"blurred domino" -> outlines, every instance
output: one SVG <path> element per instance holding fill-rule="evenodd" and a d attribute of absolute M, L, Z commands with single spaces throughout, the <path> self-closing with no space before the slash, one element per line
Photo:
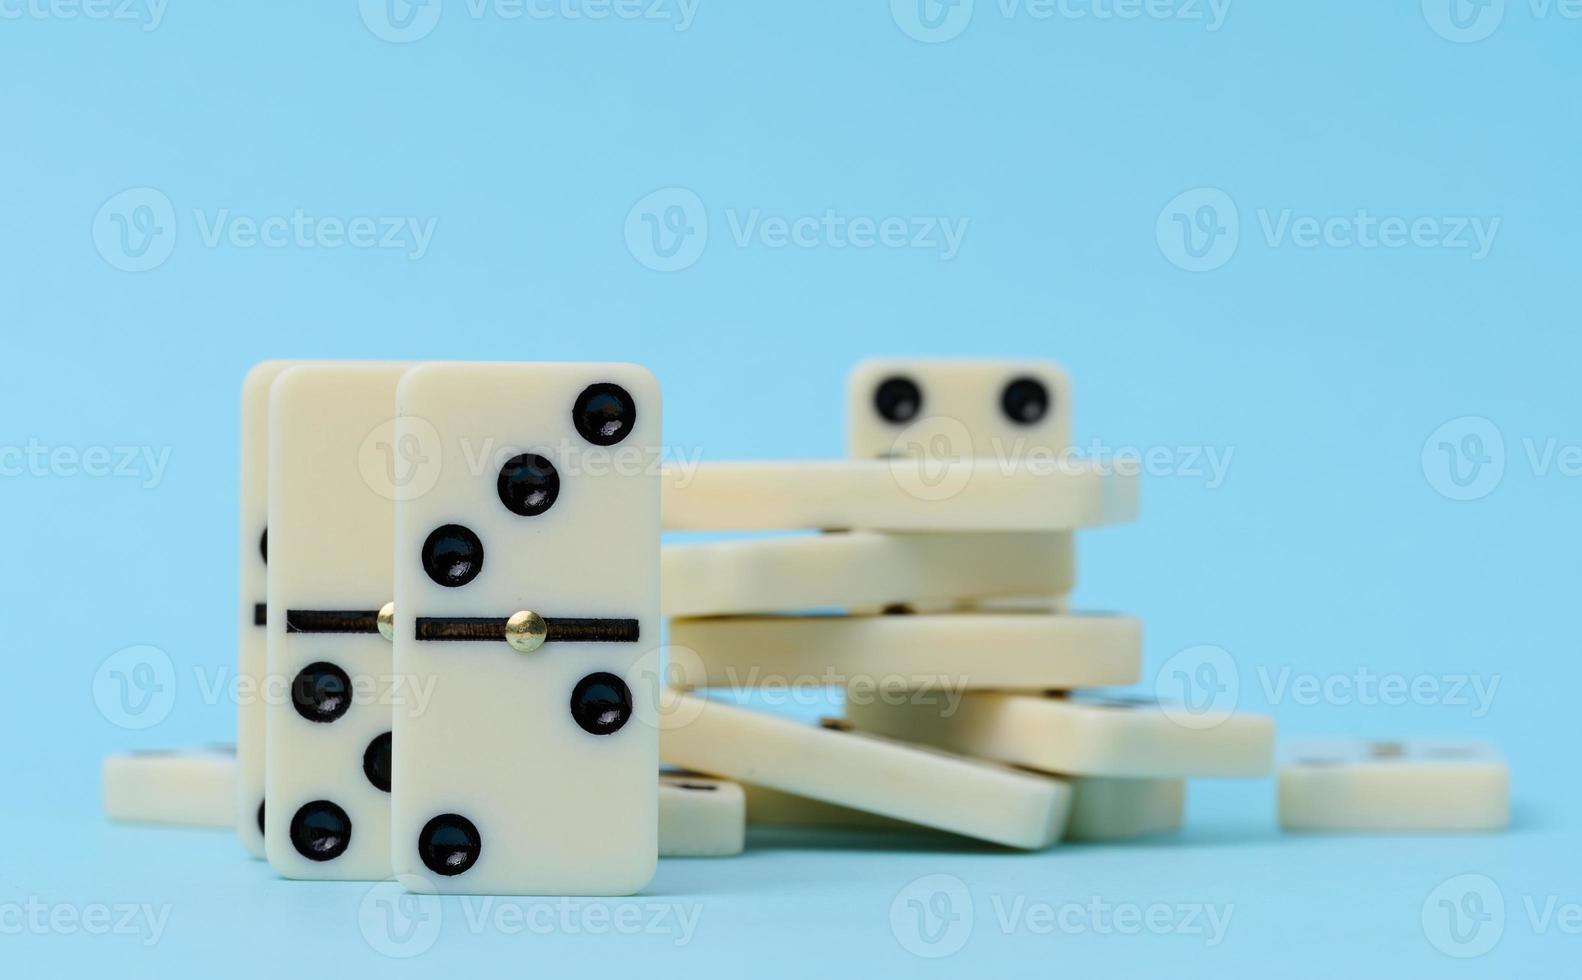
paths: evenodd
<path fill-rule="evenodd" d="M 929 833 L 931 829 L 891 818 L 809 798 L 755 784 L 743 783 L 747 822 L 754 825 L 803 826 L 918 833 Z"/>
<path fill-rule="evenodd" d="M 689 695 L 666 692 L 660 756 L 668 764 L 724 777 L 1018 848 L 1041 849 L 1059 839 L 1070 808 L 1070 788 L 1060 780 L 851 731 L 809 725 Z"/>
<path fill-rule="evenodd" d="M 237 756 L 232 746 L 213 746 L 196 750 L 117 753 L 106 758 L 102 768 L 103 799 L 106 816 L 115 821 L 229 829 L 237 826 Z"/>
<path fill-rule="evenodd" d="M 742 787 L 736 783 L 687 773 L 661 773 L 658 797 L 659 857 L 717 857 L 738 855 L 743 851 L 745 831 L 745 799 Z"/>
<path fill-rule="evenodd" d="M 1050 457 L 1067 449 L 1070 441 L 1070 386 L 1065 372 L 1055 362 L 1032 360 L 917 359 L 867 359 L 856 366 L 848 378 L 848 453 L 858 459 L 943 450 L 952 454 L 1004 460 L 1040 453 Z"/>
<path fill-rule="evenodd" d="M 954 713 L 937 702 L 887 704 L 875 699 L 846 702 L 846 719 L 858 729 L 1041 771 L 1069 775 L 1167 779 L 1187 777 L 1255 777 L 1267 774 L 1272 766 L 1274 724 L 1271 718 L 1254 715 L 1231 715 L 1213 727 L 1187 728 L 1156 702 L 1146 700 L 995 693 L 966 693 Z"/>
<path fill-rule="evenodd" d="M 395 711 L 395 792 L 392 827 L 397 873 L 421 876 L 437 893 L 619 896 L 639 891 L 654 875 L 657 860 L 659 580 L 658 479 L 639 464 L 660 451 L 661 393 L 652 374 L 635 364 L 521 363 L 430 363 L 412 369 L 400 382 L 397 442 L 413 444 L 417 458 L 428 461 L 424 492 L 403 495 L 396 507 L 395 663 L 398 676 L 435 679 L 428 705 Z"/>
<path fill-rule="evenodd" d="M 1279 812 L 1282 828 L 1295 831 L 1498 831 L 1509 824 L 1509 772 L 1507 762 L 1490 746 L 1478 742 L 1341 740 L 1301 742 L 1287 746 L 1279 772 Z"/>
<path fill-rule="evenodd" d="M 265 850 L 272 867 L 288 878 L 323 880 L 379 880 L 391 876 L 389 832 L 392 702 L 395 695 L 390 645 L 378 625 L 380 611 L 391 598 L 393 585 L 394 471 L 404 460 L 389 455 L 396 386 L 406 366 L 392 363 L 324 362 L 292 366 L 277 377 L 270 395 L 268 512 L 270 530 L 267 587 L 267 675 L 290 696 L 269 698 L 266 703 Z"/>
<path fill-rule="evenodd" d="M 269 388 L 278 375 L 296 362 L 272 361 L 256 365 L 244 380 L 241 404 L 240 542 L 238 667 L 239 685 L 237 713 L 237 801 L 234 807 L 239 838 L 253 857 L 264 859 L 265 708 L 263 694 L 267 671 L 265 616 L 267 543 L 268 431 Z"/>
<path fill-rule="evenodd" d="M 670 624 L 670 683 L 677 688 L 750 687 L 763 682 L 836 685 L 879 684 L 909 690 L 943 685 L 971 689 L 1040 689 L 1132 684 L 1139 678 L 1141 653 L 1141 627 L 1137 620 L 1122 616 L 971 612 L 934 615 L 785 616 L 676 620 Z"/>
<path fill-rule="evenodd" d="M 974 457 L 1003 465 L 1017 461 L 1052 463 L 1070 450 L 1072 393 L 1065 371 L 1053 361 L 916 358 L 867 359 L 855 366 L 848 379 L 848 455 L 859 459 L 925 456 Z M 908 603 L 916 612 L 952 609 L 1065 612 L 1065 594 L 1073 587 L 1070 579 L 1061 586 L 1012 590 L 961 592 L 950 605 L 942 608 L 933 603 Z"/>
<path fill-rule="evenodd" d="M 1042 593 L 1064 593 L 1072 588 L 1075 575 L 1074 544 L 1070 533 L 1031 533 L 891 534 L 855 531 L 814 536 L 667 546 L 662 551 L 663 604 L 666 616 L 687 617 L 795 611 L 831 607 L 872 607 Z"/>
<path fill-rule="evenodd" d="M 676 530 L 831 529 L 861 528 L 897 531 L 1060 531 L 1124 522 L 1137 515 L 1137 475 L 1116 472 L 1111 464 L 1068 459 L 1041 465 L 1001 466 L 997 461 L 968 458 L 930 459 L 908 457 L 885 460 L 808 461 L 716 463 L 664 468 L 663 527 Z"/>
<path fill-rule="evenodd" d="M 1112 842 L 1171 832 L 1180 829 L 1184 811 L 1185 783 L 1181 780 L 1112 779 L 1099 777 L 1075 777 L 1068 780 L 1072 793 L 1071 813 L 1062 839 L 1075 842 Z M 928 828 L 751 784 L 744 784 L 748 823 L 758 825 L 809 826 L 895 833 L 929 833 Z"/>
<path fill-rule="evenodd" d="M 1185 781 L 1177 779 L 1147 779 L 1092 777 L 1076 777 L 1071 780 L 1073 791 L 1073 808 L 1064 839 L 1076 842 L 1112 842 L 1172 832 L 1180 829 L 1183 821 L 1185 797 Z"/>

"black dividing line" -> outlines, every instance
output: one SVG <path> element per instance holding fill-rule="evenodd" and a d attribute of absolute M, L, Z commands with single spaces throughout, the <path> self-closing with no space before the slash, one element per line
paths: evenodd
<path fill-rule="evenodd" d="M 286 615 L 286 633 L 299 633 L 369 634 L 378 632 L 377 611 L 349 611 L 287 610 Z"/>
<path fill-rule="evenodd" d="M 572 618 L 546 618 L 547 633 L 545 642 L 637 642 L 639 638 L 639 622 L 634 619 Z M 504 641 L 507 619 L 487 617 L 418 617 L 416 621 L 416 639 L 439 641 Z"/>
<path fill-rule="evenodd" d="M 254 609 L 254 626 L 263 626 L 267 625 L 267 605 L 263 603 L 256 603 Z"/>

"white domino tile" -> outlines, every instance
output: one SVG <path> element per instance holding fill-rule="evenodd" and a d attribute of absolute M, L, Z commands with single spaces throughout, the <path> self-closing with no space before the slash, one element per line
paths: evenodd
<path fill-rule="evenodd" d="M 1139 678 L 1141 654 L 1141 625 L 1125 616 L 970 612 L 938 614 L 734 617 L 671 621 L 669 683 L 680 688 L 722 687 L 740 689 L 776 684 L 845 686 L 854 690 L 938 690 L 1039 689 L 1131 684 Z"/>
<path fill-rule="evenodd" d="M 1274 723 L 1269 717 L 1249 714 L 1232 715 L 1210 728 L 1182 725 L 1174 714 L 1152 700 L 1102 697 L 969 692 L 954 706 L 936 699 L 887 702 L 877 699 L 847 700 L 846 719 L 856 728 L 1047 772 L 1069 775 L 1167 779 L 1190 777 L 1256 777 L 1268 774 L 1273 764 Z"/>
<path fill-rule="evenodd" d="M 848 730 L 816 726 L 676 692 L 666 692 L 661 757 L 668 764 L 1020 849 L 1041 849 L 1059 839 L 1069 815 L 1070 786 L 1058 779 Z"/>
<path fill-rule="evenodd" d="M 1510 816 L 1508 763 L 1492 746 L 1479 742 L 1436 740 L 1373 741 L 1355 739 L 1298 742 L 1283 746 L 1278 778 L 1279 817 L 1283 828 L 1294 831 L 1414 832 L 1495 831 L 1508 827 Z"/>
<path fill-rule="evenodd" d="M 691 617 L 938 603 L 952 606 L 966 600 L 1067 593 L 1075 583 L 1075 549 L 1071 533 L 996 533 L 893 534 L 855 531 L 842 533 L 665 546 L 662 553 L 663 603 L 666 616 Z"/>

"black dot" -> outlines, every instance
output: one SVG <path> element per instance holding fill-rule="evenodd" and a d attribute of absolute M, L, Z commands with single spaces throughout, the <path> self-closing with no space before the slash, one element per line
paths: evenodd
<path fill-rule="evenodd" d="M 621 386 L 610 383 L 598 383 L 588 387 L 577 397 L 573 410 L 574 425 L 583 438 L 594 445 L 609 446 L 617 444 L 629 435 L 636 421 L 636 405 L 630 394 Z"/>
<path fill-rule="evenodd" d="M 501 500 L 508 509 L 521 516 L 537 516 L 549 510 L 558 497 L 560 482 L 556 468 L 546 457 L 533 454 L 522 454 L 512 458 L 502 467 L 497 483 L 497 491 Z"/>
<path fill-rule="evenodd" d="M 714 785 L 689 782 L 677 782 L 673 784 L 681 789 L 691 791 L 712 792 L 717 791 L 717 787 Z"/>
<path fill-rule="evenodd" d="M 259 547 L 262 560 L 267 566 L 268 556 L 268 531 L 266 527 L 260 538 Z"/>
<path fill-rule="evenodd" d="M 922 393 L 917 384 L 907 377 L 895 376 L 882 381 L 876 389 L 874 399 L 875 407 L 881 417 L 892 423 L 899 424 L 910 422 L 922 409 Z"/>
<path fill-rule="evenodd" d="M 474 580 L 482 570 L 484 556 L 483 545 L 477 535 L 467 527 L 456 524 L 446 524 L 429 533 L 422 549 L 422 561 L 425 571 L 434 582 L 446 587 L 461 587 Z"/>
<path fill-rule="evenodd" d="M 264 832 L 264 800 L 258 800 L 258 831 L 260 834 Z"/>
<path fill-rule="evenodd" d="M 370 742 L 363 756 L 363 771 L 371 783 L 378 789 L 387 793 L 391 791 L 391 781 L 392 733 L 386 731 Z"/>
<path fill-rule="evenodd" d="M 420 833 L 418 843 L 419 854 L 425 866 L 438 875 L 450 877 L 462 874 L 475 865 L 481 851 L 481 837 L 475 825 L 468 819 L 458 814 L 448 813 L 430 819 Z"/>
<path fill-rule="evenodd" d="M 631 715 L 633 708 L 631 693 L 625 682 L 614 674 L 599 672 L 587 676 L 578 682 L 572 694 L 570 704 L 572 714 L 578 725 L 591 734 L 600 735 L 612 734 L 623 727 Z"/>
<path fill-rule="evenodd" d="M 1044 418 L 1051 406 L 1048 390 L 1042 382 L 1030 377 L 1023 377 L 1012 380 L 1005 388 L 1001 400 L 1002 410 L 1012 423 L 1024 425 L 1034 424 Z"/>
<path fill-rule="evenodd" d="M 351 821 L 344 810 L 330 801 L 320 800 L 303 805 L 291 820 L 290 838 L 297 851 L 309 860 L 328 861 L 343 855 L 349 845 L 352 830 Z"/>
<path fill-rule="evenodd" d="M 316 662 L 302 669 L 293 681 L 292 690 L 293 703 L 299 715 L 312 722 L 321 723 L 333 722 L 345 714 L 351 705 L 352 698 L 351 681 L 346 672 L 336 665 L 328 662 Z"/>

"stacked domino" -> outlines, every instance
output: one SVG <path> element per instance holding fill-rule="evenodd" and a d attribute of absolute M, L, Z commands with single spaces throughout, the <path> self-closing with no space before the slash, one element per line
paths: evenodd
<path fill-rule="evenodd" d="M 672 687 L 682 690 L 820 684 L 845 688 L 845 716 L 815 730 L 690 695 L 672 696 L 677 723 L 661 733 L 663 761 L 747 783 L 750 821 L 871 824 L 873 819 L 923 826 L 1026 849 L 1040 849 L 1061 838 L 1118 839 L 1169 830 L 1180 824 L 1187 776 L 1263 776 L 1270 767 L 1274 726 L 1265 717 L 1234 717 L 1210 730 L 1182 728 L 1156 703 L 1079 693 L 1139 681 L 1142 627 L 1129 616 L 1068 613 L 1066 599 L 1075 582 L 1074 531 L 1129 520 L 1136 512 L 1136 479 L 1070 453 L 1071 389 L 1062 369 L 1050 362 L 872 360 L 860 364 L 849 378 L 849 462 L 813 464 L 704 464 L 690 486 L 666 486 L 666 525 L 690 528 L 826 529 L 818 535 L 670 546 L 662 554 Z"/>

